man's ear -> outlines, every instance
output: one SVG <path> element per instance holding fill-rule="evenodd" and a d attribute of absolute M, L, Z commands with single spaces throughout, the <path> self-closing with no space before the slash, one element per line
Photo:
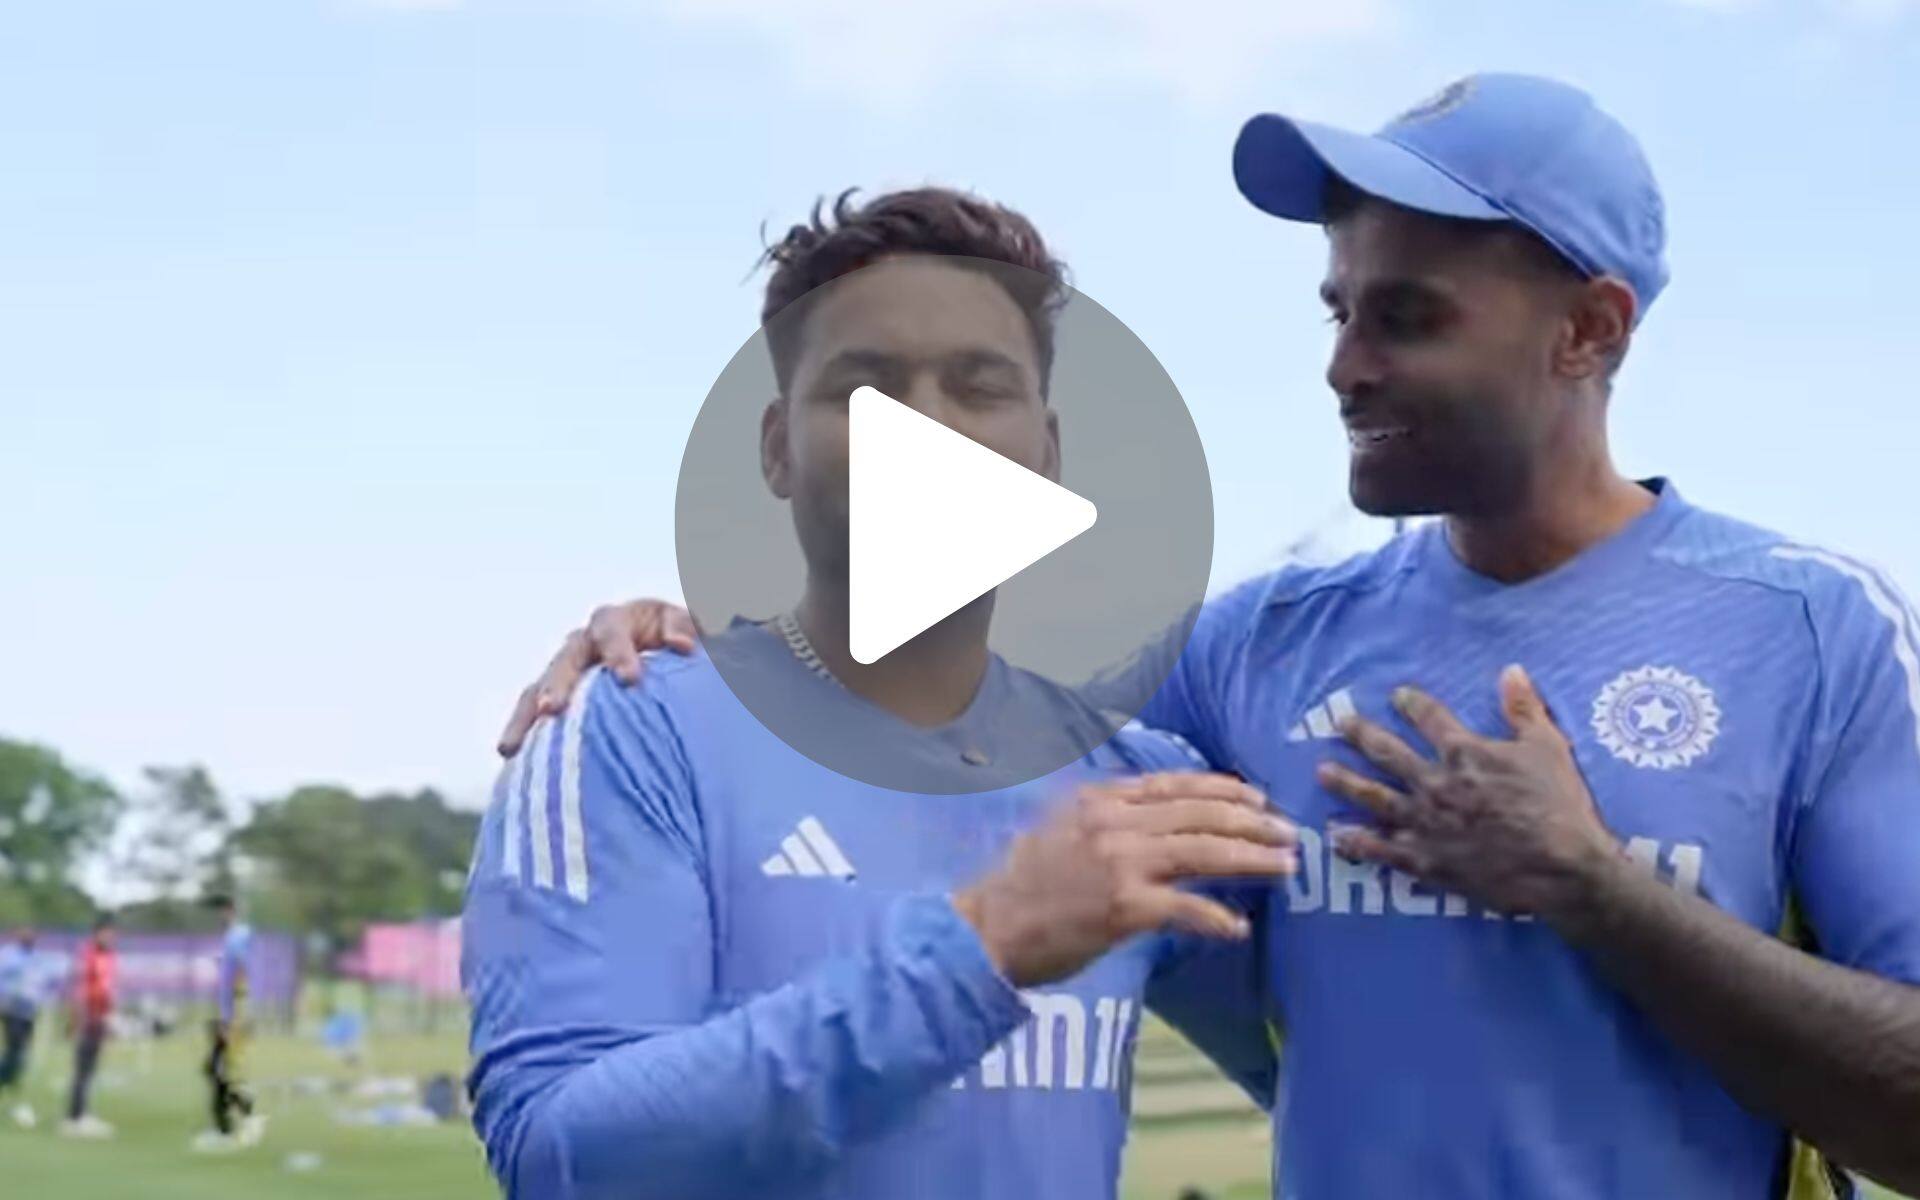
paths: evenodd
<path fill-rule="evenodd" d="M 782 500 L 791 500 L 791 457 L 788 421 L 788 400 L 782 395 L 769 402 L 763 412 L 761 423 L 760 452 L 763 477 L 773 495 Z"/>
<path fill-rule="evenodd" d="M 1566 332 L 1556 353 L 1555 365 L 1560 374 L 1573 379 L 1607 378 L 1624 355 L 1631 338 L 1639 303 L 1631 286 L 1615 277 L 1603 276 L 1581 283 L 1568 315 Z"/>

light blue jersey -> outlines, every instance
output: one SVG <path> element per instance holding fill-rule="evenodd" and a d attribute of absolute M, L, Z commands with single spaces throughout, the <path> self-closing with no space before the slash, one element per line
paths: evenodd
<path fill-rule="evenodd" d="M 26 949 L 15 941 L 0 945 L 0 1015 L 32 1019 L 57 990 L 64 973 L 63 965 L 58 957 Z"/>
<path fill-rule="evenodd" d="M 1421 686 L 1481 733 L 1506 736 L 1495 680 L 1506 663 L 1524 664 L 1571 742 L 1604 821 L 1643 868 L 1771 934 L 1797 909 L 1826 958 L 1897 980 L 1920 984 L 1920 677 L 1915 616 L 1883 576 L 1852 561 L 1690 507 L 1659 480 L 1657 505 L 1618 535 L 1543 577 L 1508 587 L 1463 567 L 1436 523 L 1333 570 L 1285 569 L 1206 607 L 1187 654 L 1144 719 L 1185 736 L 1217 765 L 1243 773 L 1303 826 L 1302 874 L 1269 894 L 1270 993 L 1287 1034 L 1276 1126 L 1277 1194 L 1285 1200 L 1661 1197 L 1744 1200 L 1784 1194 L 1788 1132 L 1740 1105 L 1542 922 L 1501 918 L 1373 864 L 1348 864 L 1331 852 L 1328 825 L 1365 819 L 1314 782 L 1323 759 L 1364 764 L 1334 733 L 1340 716 L 1355 711 L 1421 744 L 1388 703 L 1396 685 Z"/>
<path fill-rule="evenodd" d="M 250 927 L 243 923 L 236 923 L 226 931 L 222 941 L 216 976 L 216 1002 L 219 1019 L 224 1023 L 232 1023 L 243 1010 L 247 993 L 246 970 L 252 935 Z"/>
<path fill-rule="evenodd" d="M 1050 778 L 978 794 L 926 795 L 879 790 L 824 769 L 774 738 L 738 701 L 705 654 L 650 656 L 642 683 L 631 689 L 596 671 L 505 770 L 482 828 L 467 901 L 463 979 L 472 1007 L 474 1117 L 495 1172 L 513 1196 L 917 1200 L 1109 1200 L 1116 1195 L 1134 1043 L 1144 1000 L 1182 1026 L 1256 1095 L 1271 1094 L 1273 1057 L 1257 1004 L 1259 945 L 1218 948 L 1161 935 L 1133 939 L 1068 981 L 1018 994 L 999 976 L 947 896 L 997 863 L 1015 834 L 1034 825 L 1081 780 L 1195 764 L 1174 740 L 1131 730 Z M 951 727 L 919 733 L 803 667 L 779 638 L 757 626 L 736 626 L 712 647 L 751 666 L 915 764 L 949 760 L 956 772 L 990 768 L 993 753 L 961 756 L 955 746 L 995 746 L 996 732 L 1047 721 L 1070 696 L 994 660 L 975 706 Z"/>

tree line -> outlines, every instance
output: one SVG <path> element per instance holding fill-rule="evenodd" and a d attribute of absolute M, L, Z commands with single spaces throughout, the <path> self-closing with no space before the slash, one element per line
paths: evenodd
<path fill-rule="evenodd" d="M 360 796 L 343 787 L 315 784 L 245 806 L 223 794 L 201 765 L 148 767 L 136 787 L 123 791 L 45 746 L 0 738 L 0 928 L 28 924 L 48 928 L 81 928 L 107 905 L 79 882 L 83 875 L 109 878 L 116 893 L 138 897 L 114 908 L 122 929 L 159 932 L 196 931 L 211 927 L 200 901 L 214 891 L 237 895 L 254 927 L 296 933 L 307 939 L 322 967 L 357 941 L 367 923 L 457 915 L 479 814 L 455 809 L 434 789 Z"/>

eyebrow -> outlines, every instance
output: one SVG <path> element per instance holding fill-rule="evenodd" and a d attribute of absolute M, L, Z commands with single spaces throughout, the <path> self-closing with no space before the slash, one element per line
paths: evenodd
<path fill-rule="evenodd" d="M 905 361 L 901 356 L 872 349 L 853 348 L 840 351 L 823 366 L 822 374 L 851 368 L 862 369 L 889 369 L 897 367 Z"/>
<path fill-rule="evenodd" d="M 839 351 L 822 368 L 822 374 L 847 369 L 894 369 L 912 362 L 909 356 L 868 348 L 855 347 Z M 968 347 L 936 356 L 934 360 L 944 367 L 955 367 L 966 370 L 996 368 L 1022 370 L 1022 364 L 1004 352 L 984 347 Z"/>
<path fill-rule="evenodd" d="M 948 365 L 967 370 L 998 368 L 1019 372 L 1023 370 L 1022 364 L 1002 352 L 987 348 L 970 348 L 945 356 Z"/>
<path fill-rule="evenodd" d="M 1424 280 L 1409 277 L 1386 280 L 1370 284 L 1363 290 L 1363 296 L 1377 303 L 1401 300 L 1413 300 L 1427 302 L 1449 302 L 1450 298 L 1444 290 Z M 1319 290 L 1322 302 L 1329 307 L 1336 307 L 1341 301 L 1340 294 L 1330 281 L 1322 283 Z"/>

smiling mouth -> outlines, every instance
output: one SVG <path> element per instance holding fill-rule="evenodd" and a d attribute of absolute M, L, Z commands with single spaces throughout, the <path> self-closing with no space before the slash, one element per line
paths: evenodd
<path fill-rule="evenodd" d="M 1406 439 L 1411 436 L 1411 428 L 1403 426 L 1385 426 L 1366 428 L 1348 428 L 1349 444 L 1355 448 L 1371 448 Z"/>

